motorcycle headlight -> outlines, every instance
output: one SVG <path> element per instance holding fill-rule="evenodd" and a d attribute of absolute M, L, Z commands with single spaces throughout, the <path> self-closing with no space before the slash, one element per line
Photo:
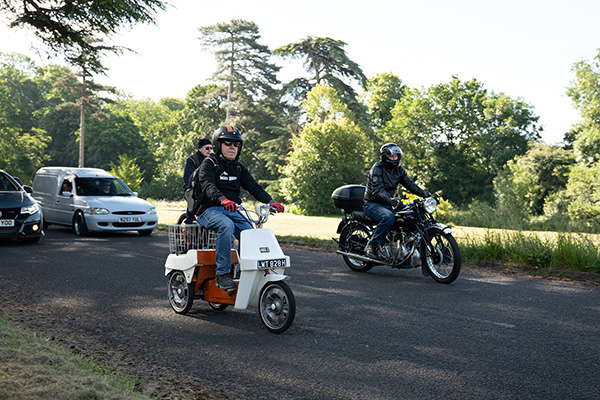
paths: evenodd
<path fill-rule="evenodd" d="M 435 211 L 437 206 L 437 202 L 433 197 L 429 197 L 424 200 L 424 205 L 425 211 L 429 214 L 433 214 Z"/>
<path fill-rule="evenodd" d="M 269 214 L 270 206 L 267 204 L 257 204 L 255 207 L 255 211 L 258 216 L 261 217 L 267 217 Z"/>
<path fill-rule="evenodd" d="M 100 215 L 104 215 L 109 214 L 109 210 L 105 208 L 95 207 L 90 208 L 90 214 Z"/>
<path fill-rule="evenodd" d="M 33 204 L 28 206 L 22 207 L 21 208 L 20 213 L 23 214 L 34 214 L 38 212 L 39 210 L 39 205 L 36 203 Z"/>

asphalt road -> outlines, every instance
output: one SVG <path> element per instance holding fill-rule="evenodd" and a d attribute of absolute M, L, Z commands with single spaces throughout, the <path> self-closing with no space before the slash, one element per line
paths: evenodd
<path fill-rule="evenodd" d="M 379 266 L 367 273 L 355 273 L 347 268 L 339 255 L 283 248 L 292 260 L 289 283 L 297 300 L 296 320 L 289 330 L 282 335 L 270 334 L 263 326 L 255 309 L 215 311 L 199 300 L 187 316 L 174 314 L 167 301 L 164 262 L 168 253 L 167 233 L 157 232 L 147 238 L 132 234 L 76 237 L 66 229 L 51 227 L 39 244 L 27 245 L 12 241 L 0 242 L 0 304 L 4 315 L 74 351 L 90 356 L 103 364 L 143 378 L 139 389 L 155 398 L 182 399 L 207 398 L 260 399 L 600 399 L 600 288 L 595 285 L 498 274 L 465 267 L 453 285 L 442 285 L 422 276 L 419 270 L 401 271 Z"/>

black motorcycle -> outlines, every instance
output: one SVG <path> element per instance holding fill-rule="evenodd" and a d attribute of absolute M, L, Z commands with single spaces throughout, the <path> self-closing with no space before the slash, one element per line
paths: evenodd
<path fill-rule="evenodd" d="M 372 236 L 376 225 L 363 211 L 363 198 L 366 187 L 361 185 L 346 185 L 336 189 L 332 194 L 334 205 L 343 210 L 344 216 L 337 229 L 339 239 L 334 238 L 341 248 L 336 252 L 342 255 L 347 266 L 355 271 L 366 272 L 376 265 L 387 265 L 394 268 L 407 269 L 421 267 L 424 276 L 430 276 L 437 282 L 449 284 L 458 277 L 461 265 L 461 258 L 459 248 L 450 227 L 437 222 L 433 216 L 437 206 L 441 191 L 426 199 L 417 199 L 410 203 L 401 205 L 396 211 L 396 220 L 380 249 L 377 259 L 365 256 L 365 247 Z"/>

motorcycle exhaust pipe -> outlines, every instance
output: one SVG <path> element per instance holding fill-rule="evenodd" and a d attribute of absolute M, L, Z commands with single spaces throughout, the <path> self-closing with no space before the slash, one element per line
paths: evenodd
<path fill-rule="evenodd" d="M 376 259 L 370 258 L 366 256 L 353 253 L 345 252 L 346 251 L 337 250 L 336 253 L 341 255 L 346 256 L 366 262 L 370 262 L 385 265 L 391 266 L 394 265 L 383 260 Z"/>

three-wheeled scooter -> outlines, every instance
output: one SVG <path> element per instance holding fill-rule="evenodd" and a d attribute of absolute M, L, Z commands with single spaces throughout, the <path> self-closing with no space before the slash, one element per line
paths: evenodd
<path fill-rule="evenodd" d="M 232 304 L 236 309 L 246 309 L 250 306 L 258 306 L 259 315 L 266 328 L 272 333 L 282 333 L 290 327 L 295 317 L 295 298 L 291 289 L 285 281 L 289 279 L 284 270 L 290 266 L 290 258 L 283 253 L 273 232 L 262 227 L 274 210 L 267 204 L 258 204 L 253 212 L 238 204 L 238 211 L 252 223 L 254 229 L 242 231 L 239 243 L 239 256 L 237 248 L 231 248 L 232 264 L 232 274 L 238 288 L 227 292 L 215 286 L 216 267 L 214 246 L 217 232 L 207 230 L 196 223 L 188 225 L 168 225 L 170 252 L 165 264 L 165 274 L 168 278 L 167 288 L 169 301 L 174 311 L 179 314 L 186 314 L 191 308 L 195 299 L 205 300 L 213 310 L 223 310 Z"/>

